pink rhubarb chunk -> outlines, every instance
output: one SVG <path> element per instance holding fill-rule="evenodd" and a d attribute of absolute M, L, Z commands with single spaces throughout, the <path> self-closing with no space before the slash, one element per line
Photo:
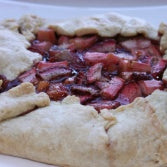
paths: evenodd
<path fill-rule="evenodd" d="M 56 42 L 56 38 L 54 30 L 50 29 L 42 29 L 38 31 L 37 35 L 37 39 L 42 42 L 43 41 L 48 41 L 52 43 L 55 43 Z"/>
<path fill-rule="evenodd" d="M 87 73 L 87 79 L 88 83 L 92 83 L 96 81 L 100 80 L 101 76 L 101 73 L 103 65 L 102 63 L 98 63 L 89 68 L 88 72 Z"/>
<path fill-rule="evenodd" d="M 124 87 L 121 91 L 119 95 L 119 99 L 121 100 L 123 104 L 127 104 L 132 102 L 136 97 L 138 97 L 142 96 L 141 90 L 139 85 L 138 84 L 134 82 L 135 83 L 130 83 L 124 86 Z"/>
<path fill-rule="evenodd" d="M 139 81 L 139 84 L 141 88 L 142 92 L 144 95 L 148 95 L 152 93 L 154 90 L 158 89 L 162 90 L 160 89 L 163 89 L 163 82 L 162 81 L 152 80 L 141 80 L 143 81 Z"/>
<path fill-rule="evenodd" d="M 93 52 L 86 52 L 84 56 L 84 57 L 86 64 L 91 65 L 97 64 L 98 63 L 102 63 L 106 65 L 116 64 L 119 63 L 120 59 L 120 58 L 115 55 L 111 53 L 107 53 Z"/>
<path fill-rule="evenodd" d="M 123 86 L 124 84 L 124 80 L 118 77 L 114 77 L 114 79 L 113 77 L 111 81 L 110 81 L 108 86 L 102 89 L 101 94 L 103 98 L 110 99 L 114 99 L 117 95 L 120 90 Z"/>

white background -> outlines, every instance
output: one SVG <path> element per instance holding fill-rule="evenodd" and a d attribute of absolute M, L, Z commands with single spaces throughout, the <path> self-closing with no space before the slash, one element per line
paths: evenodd
<path fill-rule="evenodd" d="M 71 18 L 72 17 L 78 17 L 84 15 L 89 15 L 93 14 L 110 12 L 112 11 L 121 13 L 127 15 L 132 16 L 136 16 L 144 19 L 156 26 L 158 26 L 161 21 L 166 21 L 167 23 L 167 0 L 111 0 L 82 0 L 84 1 L 78 0 L 27 0 L 24 4 L 24 0 L 18 0 L 14 1 L 14 0 L 9 1 L 5 0 L 0 0 L 0 19 L 11 18 L 16 17 L 14 18 L 18 18 L 24 14 L 28 14 L 31 13 L 39 15 L 45 18 L 54 19 L 58 19 L 58 20 Z M 32 2 L 32 1 L 36 2 L 35 4 L 27 3 L 28 2 Z M 41 2 L 38 5 L 37 2 Z M 66 5 L 67 6 L 62 6 L 62 5 Z"/>
<path fill-rule="evenodd" d="M 142 18 L 146 20 L 152 24 L 157 27 L 161 21 L 167 22 L 167 0 L 139 0 L 141 1 L 133 0 L 105 0 L 82 0 L 84 1 L 76 0 L 30 0 L 25 2 L 20 0 L 16 0 L 6 1 L 0 0 L 0 20 L 7 18 L 18 18 L 24 14 L 36 14 L 45 18 L 53 20 L 58 20 L 72 18 L 78 16 L 96 14 L 109 12 L 113 11 L 128 15 Z M 51 167 L 51 165 L 47 165 L 18 158 L 0 155 L 0 167 Z M 27 3 L 28 2 L 35 2 L 35 4 Z"/>

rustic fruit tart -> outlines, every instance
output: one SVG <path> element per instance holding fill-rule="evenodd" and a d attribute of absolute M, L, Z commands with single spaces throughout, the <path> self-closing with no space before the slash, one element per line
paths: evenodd
<path fill-rule="evenodd" d="M 159 42 L 148 39 L 142 36 L 139 36 L 128 38 L 117 36 L 113 38 L 103 38 L 96 35 L 92 35 L 77 37 L 60 36 L 55 34 L 54 30 L 50 29 L 42 29 L 37 32 L 36 39 L 31 41 L 31 45 L 28 49 L 33 52 L 37 52 L 41 54 L 43 58 L 43 60 L 34 65 L 32 69 L 23 73 L 16 79 L 12 81 L 8 81 L 2 76 L 0 77 L 4 80 L 1 92 L 4 91 L 23 82 L 30 82 L 34 84 L 37 92 L 46 92 L 52 100 L 60 100 L 69 95 L 75 95 L 79 97 L 81 104 L 90 105 L 99 111 L 104 108 L 109 109 L 117 108 L 118 106 L 130 103 L 137 97 L 144 97 L 151 94 L 156 89 L 163 90 L 166 86 L 162 79 L 162 75 L 167 65 L 167 61 L 162 58 L 162 54 L 159 49 Z"/>
<path fill-rule="evenodd" d="M 72 20 L 51 22 L 36 16 L 28 15 L 16 20 L 7 20 L 0 24 L 0 154 L 4 154 L 21 157 L 36 161 L 66 167 L 146 167 L 165 167 L 167 163 L 167 57 L 167 25 L 162 22 L 158 31 L 146 22 L 142 20 L 113 13 L 108 14 L 96 15 Z"/>

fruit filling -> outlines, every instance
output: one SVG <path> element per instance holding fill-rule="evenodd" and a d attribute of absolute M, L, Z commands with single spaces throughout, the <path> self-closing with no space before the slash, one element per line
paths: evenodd
<path fill-rule="evenodd" d="M 34 84 L 37 92 L 46 92 L 52 100 L 61 100 L 69 95 L 75 95 L 79 97 L 81 104 L 93 106 L 96 110 L 117 108 L 118 106 L 130 103 L 137 97 L 144 97 L 152 93 L 156 89 L 163 90 L 166 86 L 162 79 L 163 73 L 167 65 L 166 61 L 162 59 L 162 55 L 159 49 L 159 42 L 150 40 L 140 36 L 128 38 L 118 36 L 111 38 L 104 38 L 93 35 L 78 37 L 58 36 L 52 29 L 38 30 L 38 32 L 35 40 L 31 41 L 30 51 L 41 53 L 43 60 L 34 65 L 32 69 L 21 74 L 18 78 L 13 81 L 7 81 L 4 76 L 0 76 L 0 79 L 4 80 L 1 90 L 1 92 L 5 91 L 12 87 L 24 82 L 30 82 Z"/>

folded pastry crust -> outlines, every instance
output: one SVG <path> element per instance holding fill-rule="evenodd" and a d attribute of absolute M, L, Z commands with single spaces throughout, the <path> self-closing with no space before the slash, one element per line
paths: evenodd
<path fill-rule="evenodd" d="M 42 57 L 41 56 L 40 54 L 31 52 L 26 49 L 30 46 L 30 44 L 25 38 L 25 37 L 17 32 L 12 31 L 5 29 L 0 29 L 0 73 L 1 75 L 5 75 L 9 80 L 13 80 L 21 73 L 27 70 L 36 62 L 40 61 Z"/>
<path fill-rule="evenodd" d="M 5 93 L 0 94 L 0 153 L 17 156 L 54 165 L 76 167 L 158 167 L 167 165 L 167 92 L 163 91 L 157 90 L 149 96 L 145 98 L 138 98 L 132 103 L 128 105 L 120 107 L 114 110 L 102 110 L 100 115 L 93 107 L 80 105 L 78 98 L 71 96 L 66 97 L 62 102 L 51 102 L 49 106 L 49 100 L 46 94 L 36 94 L 32 85 L 25 83 Z M 17 63 L 24 62 L 26 65 L 18 71 L 19 66 L 14 65 L 13 69 L 14 74 L 8 70 L 3 71 L 6 67 L 1 68 L 1 59 L 6 63 L 0 53 L 0 74 L 9 74 L 9 79 L 15 78 L 22 72 L 33 65 L 33 61 L 40 60 L 40 55 L 25 50 L 29 45 L 28 40 L 35 38 L 34 34 L 42 27 L 52 27 L 58 34 L 74 36 L 75 35 L 79 36 L 94 33 L 104 37 L 112 37 L 118 34 L 125 36 L 133 36 L 138 34 L 142 34 L 146 37 L 150 38 L 154 40 L 159 40 L 158 31 L 144 21 L 139 19 L 127 17 L 113 13 L 104 15 L 100 15 L 62 22 L 56 22 L 51 24 L 35 16 L 25 16 L 18 20 L 9 20 L 2 23 L 1 26 L 2 31 L 9 33 L 16 42 L 13 47 L 20 52 L 19 45 L 21 45 L 22 56 L 26 58 L 30 53 L 30 59 L 27 64 L 22 57 L 17 59 Z M 166 32 L 163 27 L 159 29 L 162 35 L 161 40 L 161 48 L 165 53 L 167 45 L 164 41 Z M 33 108 L 34 110 L 26 115 L 15 117 Z M 0 43 L 2 43 L 6 49 L 8 48 L 0 38 Z M 167 77 L 167 71 L 163 76 L 164 81 Z M 35 105 L 44 108 L 34 109 Z M 6 57 L 11 57 L 12 55 L 6 53 Z M 21 31 L 22 35 L 17 32 Z"/>
<path fill-rule="evenodd" d="M 72 99 L 76 97 L 68 97 L 61 102 L 53 102 L 47 107 L 35 110 L 29 114 L 5 121 L 0 124 L 0 152 L 2 153 L 19 156 L 37 161 L 63 166 L 82 167 L 98 167 L 102 166 L 107 167 L 141 167 L 158 167 L 167 163 L 167 151 L 167 126 L 166 122 L 167 116 L 166 110 L 167 104 L 166 100 L 167 96 L 166 92 L 160 91 L 156 91 L 146 99 L 142 98 L 137 98 L 134 102 L 129 105 L 121 107 L 115 110 L 106 112 L 112 112 L 112 120 L 110 114 L 110 120 L 99 115 L 92 107 L 80 105 L 78 101 Z M 105 129 L 107 123 L 112 121 L 112 126 Z M 159 104 L 155 103 L 159 100 Z"/>
<path fill-rule="evenodd" d="M 24 113 L 25 112 L 33 110 L 34 108 L 48 106 L 50 102 L 50 100 L 47 94 L 42 92 L 42 93 L 37 94 L 36 92 L 35 94 L 35 89 L 33 85 L 30 83 L 22 83 L 22 84 L 6 92 L 0 94 L 0 121 L 13 117 L 17 116 Z"/>

